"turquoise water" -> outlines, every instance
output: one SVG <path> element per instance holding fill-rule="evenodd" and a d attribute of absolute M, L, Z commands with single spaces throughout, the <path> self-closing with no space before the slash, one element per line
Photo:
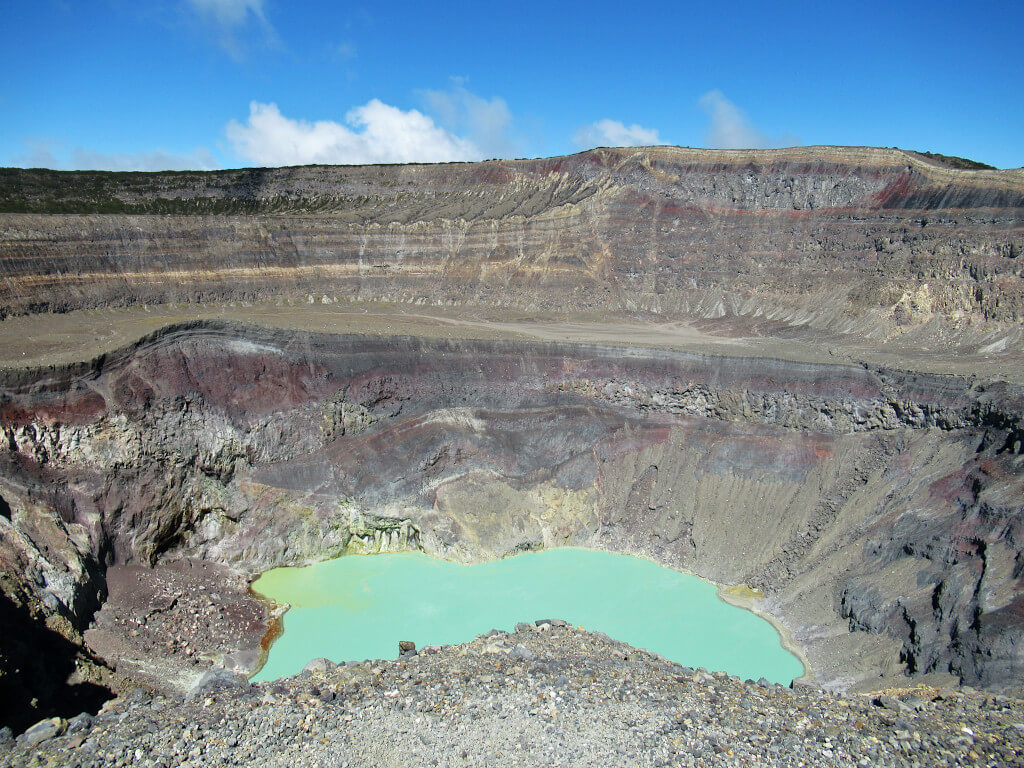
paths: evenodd
<path fill-rule="evenodd" d="M 398 640 L 413 640 L 418 646 L 463 643 L 493 628 L 512 630 L 517 622 L 556 617 L 660 654 L 684 665 L 784 683 L 804 673 L 800 661 L 782 647 L 776 629 L 764 619 L 720 600 L 713 585 L 642 559 L 597 551 L 567 548 L 525 554 L 480 565 L 464 566 L 413 553 L 348 556 L 302 568 L 277 568 L 262 575 L 252 586 L 259 592 L 291 607 L 284 618 L 285 631 L 272 646 L 266 665 L 253 679 L 268 680 L 297 673 L 314 657 L 327 657 L 335 662 L 396 657 Z"/>

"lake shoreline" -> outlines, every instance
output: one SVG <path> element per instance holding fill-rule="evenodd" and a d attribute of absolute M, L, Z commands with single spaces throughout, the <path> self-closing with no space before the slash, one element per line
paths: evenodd
<path fill-rule="evenodd" d="M 644 557 L 584 547 L 557 547 L 469 565 L 419 552 L 386 553 L 385 560 L 343 557 L 317 562 L 318 573 L 301 566 L 272 569 L 251 582 L 252 591 L 273 603 L 287 606 L 289 628 L 274 643 L 279 659 L 271 671 L 265 672 L 267 664 L 273 664 L 273 649 L 251 679 L 266 680 L 298 672 L 310 659 L 321 656 L 348 661 L 391 657 L 399 639 L 412 639 L 428 645 L 457 645 L 491 630 L 541 618 L 561 618 L 687 665 L 785 682 L 806 677 L 809 665 L 782 625 L 757 609 L 755 600 L 726 594 L 721 585 Z M 278 644 L 289 641 L 287 660 Z M 730 608 L 743 608 L 743 615 L 731 613 Z M 673 605 L 693 610 L 665 610 Z M 481 568 L 470 577 L 467 568 Z"/>

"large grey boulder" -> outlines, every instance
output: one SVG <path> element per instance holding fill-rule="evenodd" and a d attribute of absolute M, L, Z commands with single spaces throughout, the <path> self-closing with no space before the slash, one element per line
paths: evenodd
<path fill-rule="evenodd" d="M 260 655 L 259 651 L 254 649 L 247 649 L 245 650 L 238 650 L 227 654 L 223 657 L 222 664 L 223 668 L 243 674 L 250 674 L 254 672 L 259 665 Z"/>

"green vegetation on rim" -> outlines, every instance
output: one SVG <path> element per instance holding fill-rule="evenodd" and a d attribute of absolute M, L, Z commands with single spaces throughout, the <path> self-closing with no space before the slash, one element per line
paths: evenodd
<path fill-rule="evenodd" d="M 937 153 L 917 151 L 913 151 L 913 154 L 917 155 L 936 164 L 947 167 L 963 170 L 998 170 L 995 166 L 990 165 L 965 158 L 954 156 L 950 156 Z"/>

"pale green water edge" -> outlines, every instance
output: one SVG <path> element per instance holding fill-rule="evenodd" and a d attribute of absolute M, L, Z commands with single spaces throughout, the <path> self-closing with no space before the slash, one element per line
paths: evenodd
<path fill-rule="evenodd" d="M 723 602 L 712 584 L 639 558 L 590 550 L 565 548 L 542 551 L 472 566 L 451 563 L 416 553 L 347 556 L 301 568 L 278 568 L 267 572 L 254 582 L 253 589 L 277 602 L 289 604 L 284 633 L 274 642 L 266 663 L 253 680 L 269 680 L 298 673 L 312 658 L 325 657 L 337 662 L 396 657 L 398 640 L 413 640 L 418 647 L 461 643 L 494 628 L 512 630 L 516 622 L 555 617 L 659 654 L 683 665 L 726 671 L 744 678 L 764 678 L 785 684 L 804 673 L 802 663 L 781 645 L 779 634 L 770 623 L 750 612 Z"/>

